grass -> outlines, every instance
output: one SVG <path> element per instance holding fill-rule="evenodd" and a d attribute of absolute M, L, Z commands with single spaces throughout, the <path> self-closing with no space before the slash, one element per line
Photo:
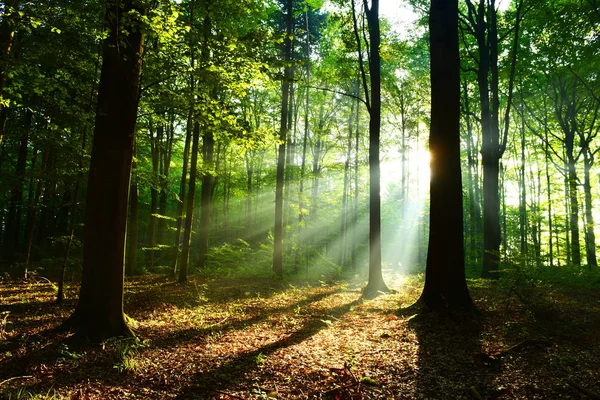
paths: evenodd
<path fill-rule="evenodd" d="M 422 287 L 421 276 L 402 277 L 390 285 L 398 292 L 371 300 L 361 299 L 362 281 L 326 282 L 288 282 L 267 277 L 193 278 L 187 285 L 179 285 L 158 274 L 127 279 L 126 312 L 135 323 L 138 339 L 112 339 L 99 345 L 75 343 L 67 334 L 59 335 L 50 332 L 73 311 L 78 288 L 70 288 L 64 305 L 53 304 L 55 292 L 48 282 L 5 281 L 0 288 L 0 399 L 152 398 L 209 399 L 269 398 L 394 399 L 516 399 L 580 399 L 578 387 L 600 394 L 600 294 L 592 284 L 557 284 L 505 278 L 499 283 L 470 279 L 471 294 L 482 315 L 471 318 L 430 315 L 415 316 L 402 312 L 418 298 Z"/>

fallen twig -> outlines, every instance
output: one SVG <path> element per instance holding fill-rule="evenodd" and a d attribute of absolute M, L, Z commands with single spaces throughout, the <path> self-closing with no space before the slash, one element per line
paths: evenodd
<path fill-rule="evenodd" d="M 526 339 L 509 348 L 501 351 L 493 356 L 499 358 L 511 353 L 517 352 L 524 348 L 528 346 L 537 345 L 541 345 L 547 347 L 553 346 L 551 342 L 541 339 Z"/>
<path fill-rule="evenodd" d="M 360 382 L 355 382 L 340 386 L 326 391 L 322 391 L 321 393 L 322 395 L 326 395 L 337 391 L 340 390 L 347 389 L 355 386 L 360 385 Z"/>
<path fill-rule="evenodd" d="M 244 400 L 244 398 L 239 396 L 228 393 L 224 391 L 222 391 L 215 389 L 209 389 L 212 391 L 216 393 L 228 396 L 231 398 L 239 399 Z"/>
<path fill-rule="evenodd" d="M 0 387 L 9 382 L 13 380 L 22 379 L 34 378 L 32 377 L 34 376 L 28 375 L 24 376 L 18 376 L 9 378 L 0 382 Z"/>
<path fill-rule="evenodd" d="M 569 379 L 567 379 L 566 383 L 581 393 L 587 396 L 592 399 L 599 400 L 600 400 L 600 395 L 585 388 L 579 385 L 573 381 Z"/>

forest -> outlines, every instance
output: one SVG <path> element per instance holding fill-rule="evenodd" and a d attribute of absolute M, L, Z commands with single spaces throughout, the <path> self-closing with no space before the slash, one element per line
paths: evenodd
<path fill-rule="evenodd" d="M 600 399 L 600 275 L 596 234 L 600 225 L 600 137 L 600 2 L 594 0 L 52 0 L 5 0 L 0 2 L 0 399 Z"/>

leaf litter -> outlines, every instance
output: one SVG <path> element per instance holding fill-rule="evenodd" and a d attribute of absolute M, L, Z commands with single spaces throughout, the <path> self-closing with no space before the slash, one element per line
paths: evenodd
<path fill-rule="evenodd" d="M 546 287 L 537 288 L 535 304 L 512 292 L 482 281 L 471 281 L 472 296 L 482 314 L 475 316 L 416 314 L 407 307 L 418 299 L 422 284 L 417 278 L 407 279 L 397 291 L 368 301 L 360 296 L 363 282 L 296 284 L 268 279 L 207 279 L 194 276 L 189 284 L 179 285 L 157 274 L 128 279 L 125 309 L 139 337 L 135 339 L 113 339 L 97 345 L 74 342 L 69 335 L 51 331 L 73 311 L 77 290 L 71 287 L 66 304 L 55 305 L 53 288 L 45 282 L 7 282 L 0 289 L 0 397 L 48 399 L 470 399 L 582 399 L 600 393 L 600 301 L 598 291 L 584 290 L 573 292 Z"/>

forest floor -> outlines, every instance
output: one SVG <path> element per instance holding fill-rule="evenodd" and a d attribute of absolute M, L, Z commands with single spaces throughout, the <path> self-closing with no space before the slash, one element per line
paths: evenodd
<path fill-rule="evenodd" d="M 389 285 L 398 291 L 369 301 L 361 297 L 362 281 L 297 284 L 265 278 L 241 279 L 192 278 L 189 284 L 179 285 L 157 274 L 127 279 L 126 311 L 133 320 L 139 339 L 113 339 L 97 345 L 75 343 L 67 334 L 56 334 L 51 330 L 67 318 L 76 303 L 77 289 L 71 287 L 65 304 L 58 306 L 52 301 L 56 291 L 48 281 L 0 281 L 0 397 L 10 399 L 268 399 L 582 399 L 600 396 L 600 291 L 589 287 L 567 289 L 550 285 L 513 285 L 470 280 L 471 295 L 482 314 L 474 317 L 415 314 L 409 306 L 418 298 L 423 284 L 417 277 L 399 277 Z"/>

